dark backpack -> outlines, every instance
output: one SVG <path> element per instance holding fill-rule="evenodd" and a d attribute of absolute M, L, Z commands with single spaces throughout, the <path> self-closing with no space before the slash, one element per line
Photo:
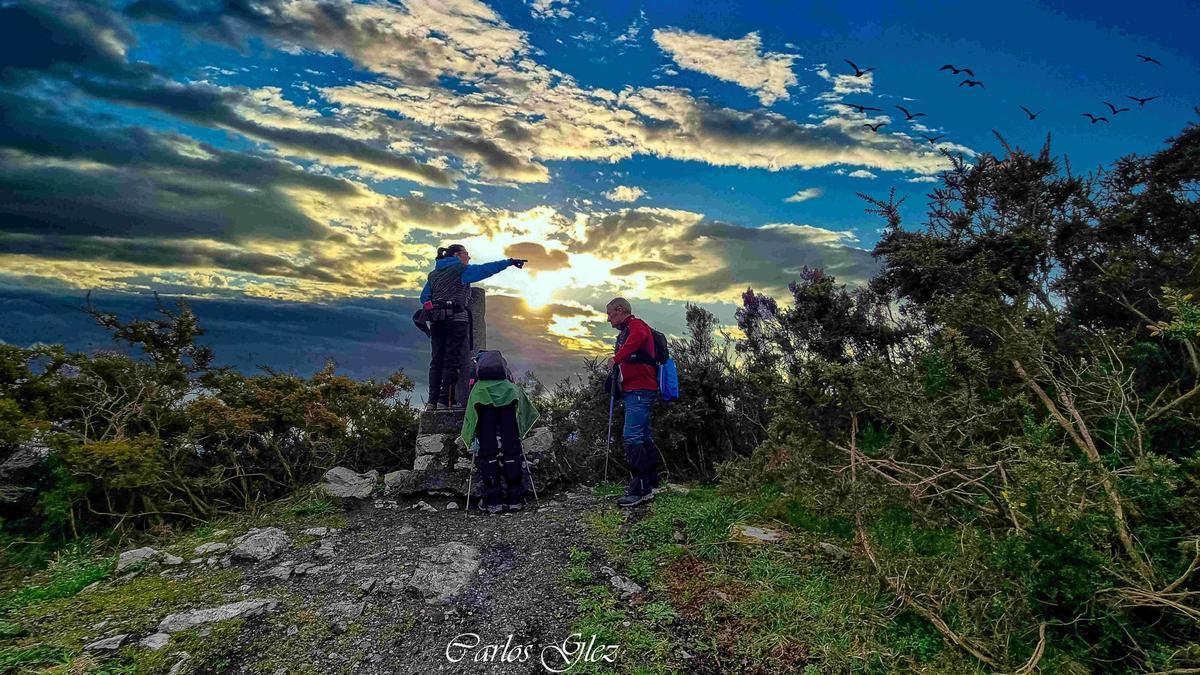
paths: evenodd
<path fill-rule="evenodd" d="M 474 380 L 513 380 L 505 359 L 499 350 L 481 350 L 474 355 Z"/>
<path fill-rule="evenodd" d="M 653 358 L 643 350 L 636 351 L 630 358 L 631 362 L 662 366 L 670 358 L 669 353 L 667 338 L 664 334 L 651 327 L 650 328 L 653 339 L 655 353 Z"/>

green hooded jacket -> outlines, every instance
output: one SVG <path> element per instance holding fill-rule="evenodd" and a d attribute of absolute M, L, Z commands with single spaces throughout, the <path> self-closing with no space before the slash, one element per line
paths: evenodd
<path fill-rule="evenodd" d="M 506 380 L 480 380 L 473 385 L 466 406 L 466 411 L 460 437 L 468 449 L 475 437 L 478 418 L 477 405 L 494 405 L 498 407 L 506 406 L 517 400 L 517 419 L 519 436 L 523 438 L 541 416 L 523 390 L 515 384 Z"/>

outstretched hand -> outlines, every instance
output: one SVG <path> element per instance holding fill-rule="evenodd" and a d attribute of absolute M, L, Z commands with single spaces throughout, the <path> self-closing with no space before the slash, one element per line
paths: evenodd
<path fill-rule="evenodd" d="M 509 258 L 512 265 L 518 268 L 523 268 L 524 264 L 529 261 L 527 259 L 523 259 Z"/>

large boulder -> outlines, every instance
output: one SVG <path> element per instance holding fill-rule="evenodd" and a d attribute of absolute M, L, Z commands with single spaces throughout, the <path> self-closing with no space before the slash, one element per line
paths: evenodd
<path fill-rule="evenodd" d="M 420 552 L 418 567 L 413 573 L 407 585 L 413 588 L 430 604 L 444 601 L 462 590 L 472 579 L 480 567 L 481 555 L 478 548 L 457 542 L 449 542 L 441 545 L 422 548 Z"/>
<path fill-rule="evenodd" d="M 358 473 L 348 468 L 339 466 L 329 470 L 322 476 L 321 488 L 327 493 L 334 497 L 364 499 L 369 498 L 378 481 L 379 475 L 374 469 L 366 473 Z"/>
<path fill-rule="evenodd" d="M 194 610 L 171 614 L 161 620 L 156 632 L 163 633 L 174 633 L 208 623 L 213 623 L 229 619 L 255 616 L 274 611 L 280 602 L 273 598 L 247 600 L 211 608 Z"/>
<path fill-rule="evenodd" d="M 269 527 L 253 533 L 241 540 L 230 555 L 235 559 L 259 562 L 268 559 L 292 547 L 292 541 L 282 529 L 275 527 Z"/>

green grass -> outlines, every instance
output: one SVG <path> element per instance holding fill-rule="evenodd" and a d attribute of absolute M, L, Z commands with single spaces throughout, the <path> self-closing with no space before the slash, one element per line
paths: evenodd
<path fill-rule="evenodd" d="M 929 672 L 976 672 L 976 666 L 955 649 L 946 648 L 939 633 L 919 616 L 898 612 L 893 597 L 863 562 L 833 562 L 821 555 L 815 544 L 825 540 L 853 550 L 852 532 L 845 520 L 815 516 L 802 508 L 794 497 L 770 485 L 745 496 L 724 495 L 712 486 L 695 487 L 686 494 L 662 492 L 639 521 L 630 522 L 612 507 L 589 518 L 589 538 L 612 566 L 647 588 L 645 604 L 635 609 L 615 599 L 605 586 L 588 586 L 582 576 L 576 586 L 584 586 L 576 629 L 642 648 L 648 656 L 623 662 L 611 672 L 663 672 L 688 665 L 672 662 L 673 630 L 681 621 L 691 626 L 688 650 L 708 651 L 711 661 L 721 670 L 820 673 L 920 671 Z M 881 547 L 939 561 L 952 550 L 945 530 L 914 527 L 907 515 L 889 512 L 868 527 Z M 752 524 L 784 530 L 790 535 L 780 543 L 757 545 L 730 539 L 734 524 Z"/>

